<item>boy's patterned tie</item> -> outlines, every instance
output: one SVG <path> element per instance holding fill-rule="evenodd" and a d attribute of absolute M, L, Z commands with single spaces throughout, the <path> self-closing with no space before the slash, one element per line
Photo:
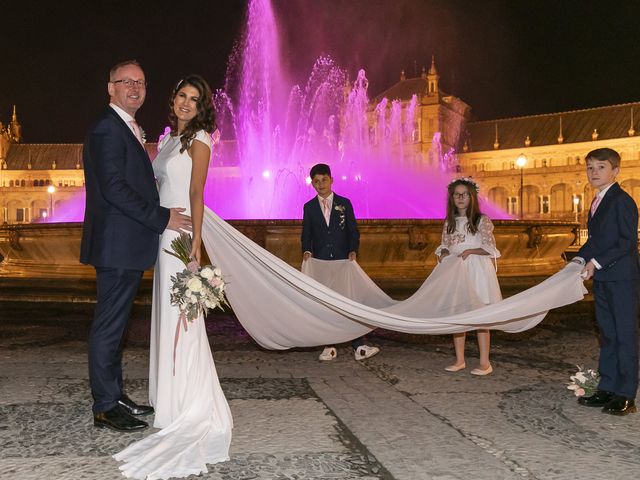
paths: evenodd
<path fill-rule="evenodd" d="M 328 227 L 330 220 L 330 210 L 329 203 L 327 198 L 322 198 L 321 201 L 322 201 L 323 209 L 323 214 Z"/>
<path fill-rule="evenodd" d="M 596 195 L 593 200 L 591 206 L 590 210 L 591 212 L 591 216 L 593 217 L 597 209 L 602 197 L 600 195 Z"/>

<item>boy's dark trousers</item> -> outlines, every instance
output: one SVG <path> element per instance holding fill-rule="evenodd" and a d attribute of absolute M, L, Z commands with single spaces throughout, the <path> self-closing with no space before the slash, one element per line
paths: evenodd
<path fill-rule="evenodd" d="M 635 398 L 638 386 L 638 290 L 640 283 L 636 280 L 610 281 L 596 281 L 593 284 L 596 317 L 601 333 L 601 342 L 599 362 L 600 383 L 598 388 L 631 399 Z"/>

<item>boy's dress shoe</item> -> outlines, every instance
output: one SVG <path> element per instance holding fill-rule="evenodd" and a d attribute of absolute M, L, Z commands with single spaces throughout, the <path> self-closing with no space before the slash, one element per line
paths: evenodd
<path fill-rule="evenodd" d="M 583 396 L 578 398 L 578 403 L 585 406 L 599 407 L 603 407 L 612 399 L 613 395 L 611 392 L 601 390 L 597 390 L 595 394 L 587 397 Z"/>
<path fill-rule="evenodd" d="M 127 413 L 120 405 L 117 405 L 109 411 L 94 413 L 94 426 L 100 428 L 108 428 L 116 431 L 125 432 L 130 432 L 144 429 L 149 426 L 147 423 L 136 418 Z"/>
<path fill-rule="evenodd" d="M 614 395 L 609 402 L 608 401 L 602 410 L 605 413 L 622 416 L 630 413 L 634 413 L 637 411 L 635 401 L 619 395 Z"/>
<path fill-rule="evenodd" d="M 118 401 L 118 403 L 125 411 L 131 415 L 138 416 L 143 416 L 148 415 L 154 412 L 154 410 L 152 406 L 139 405 L 130 399 L 127 395 L 123 393 L 121 397 Z"/>

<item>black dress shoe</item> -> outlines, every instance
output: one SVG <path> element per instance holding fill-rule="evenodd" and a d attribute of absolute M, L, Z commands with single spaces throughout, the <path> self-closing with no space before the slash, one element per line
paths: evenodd
<path fill-rule="evenodd" d="M 117 405 L 109 411 L 94 413 L 94 426 L 101 428 L 108 428 L 116 431 L 125 432 L 130 432 L 144 429 L 149 426 L 147 423 L 136 418 L 127 413 L 120 405 Z"/>
<path fill-rule="evenodd" d="M 154 412 L 154 410 L 152 406 L 139 405 L 130 399 L 127 395 L 123 393 L 121 397 L 118 401 L 118 403 L 125 411 L 131 415 L 138 416 L 143 416 L 148 415 Z"/>
<path fill-rule="evenodd" d="M 585 406 L 602 407 L 606 405 L 612 398 L 614 396 L 613 393 L 601 390 L 597 390 L 595 394 L 587 397 L 581 397 L 578 399 L 578 403 Z"/>
<path fill-rule="evenodd" d="M 622 416 L 630 413 L 634 413 L 637 411 L 635 401 L 619 395 L 614 395 L 611 399 L 604 407 L 602 410 L 605 413 Z"/>

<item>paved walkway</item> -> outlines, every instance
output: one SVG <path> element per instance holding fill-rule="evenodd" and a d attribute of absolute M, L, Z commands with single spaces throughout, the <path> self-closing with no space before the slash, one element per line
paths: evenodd
<path fill-rule="evenodd" d="M 496 333 L 492 341 L 494 374 L 480 379 L 469 374 L 478 352 L 472 335 L 468 344 L 468 369 L 451 375 L 442 370 L 454 357 L 449 336 L 419 337 L 380 331 L 369 339 L 383 349 L 377 357 L 356 363 L 346 346 L 340 348 L 334 363 L 317 362 L 318 348 L 274 353 L 257 347 L 232 317 L 218 315 L 206 320 L 216 365 L 235 420 L 230 462 L 211 466 L 207 479 L 364 479 L 407 480 L 430 479 L 601 479 L 634 478 L 640 470 L 640 414 L 618 418 L 579 405 L 565 385 L 576 364 L 596 367 L 597 338 L 588 302 L 554 313 L 533 331 L 515 335 Z M 109 456 L 147 433 L 121 434 L 93 428 L 87 378 L 86 341 L 92 305 L 5 303 L 0 304 L 0 479 L 120 479 L 117 463 Z M 146 400 L 148 352 L 148 307 L 136 305 L 125 354 L 126 387 L 133 399 Z"/>

